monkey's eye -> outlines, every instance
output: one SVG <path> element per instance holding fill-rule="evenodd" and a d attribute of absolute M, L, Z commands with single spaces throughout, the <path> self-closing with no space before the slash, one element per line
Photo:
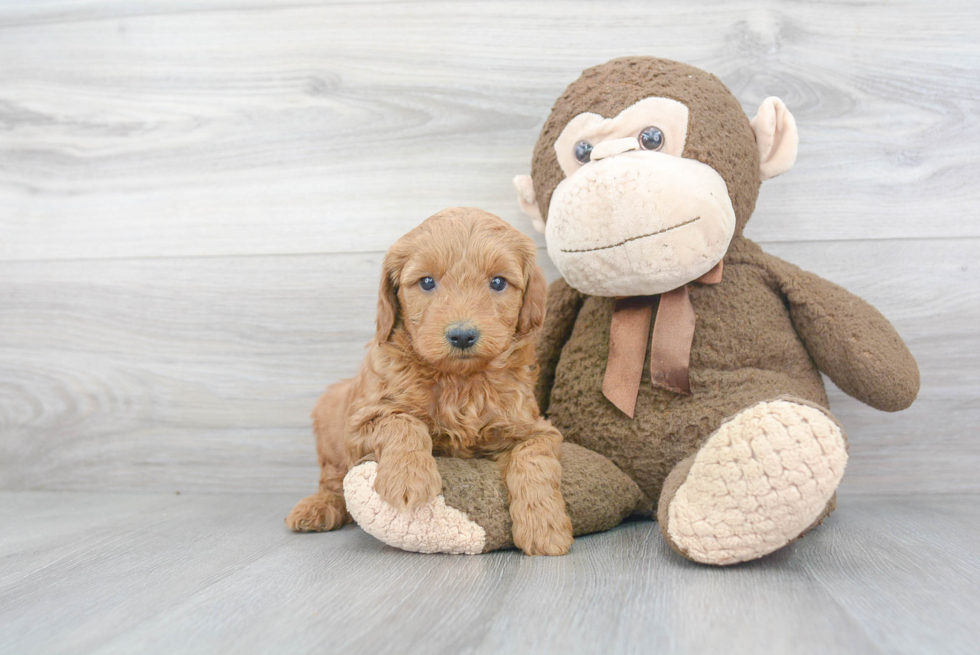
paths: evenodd
<path fill-rule="evenodd" d="M 503 291 L 507 285 L 507 281 L 501 277 L 497 276 L 492 278 L 490 282 L 490 287 L 495 291 Z"/>
<path fill-rule="evenodd" d="M 664 135 L 661 129 L 655 126 L 651 126 L 644 129 L 639 135 L 638 139 L 642 149 L 654 151 L 659 150 L 664 146 Z"/>
<path fill-rule="evenodd" d="M 435 281 L 431 276 L 427 276 L 420 279 L 418 283 L 420 288 L 424 291 L 431 291 L 435 286 Z"/>
<path fill-rule="evenodd" d="M 588 163 L 591 159 L 591 154 L 593 147 L 591 144 L 585 141 L 581 141 L 576 144 L 574 151 L 575 158 L 582 164 Z"/>

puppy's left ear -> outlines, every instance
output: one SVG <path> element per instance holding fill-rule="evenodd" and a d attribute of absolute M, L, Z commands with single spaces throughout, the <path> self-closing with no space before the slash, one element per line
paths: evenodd
<path fill-rule="evenodd" d="M 547 282 L 543 271 L 534 260 L 533 251 L 525 266 L 525 287 L 522 307 L 519 315 L 517 331 L 519 335 L 526 335 L 537 330 L 543 325 L 545 317 L 547 296 Z"/>

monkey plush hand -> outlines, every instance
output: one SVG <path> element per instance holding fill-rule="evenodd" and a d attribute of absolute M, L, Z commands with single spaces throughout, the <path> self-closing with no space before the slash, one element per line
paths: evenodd
<path fill-rule="evenodd" d="M 545 234 L 549 254 L 563 277 L 550 286 L 545 328 L 539 347 L 538 403 L 567 441 L 590 450 L 588 462 L 575 460 L 576 477 L 612 480 L 622 471 L 643 491 L 634 510 L 655 506 L 661 532 L 673 549 L 696 562 L 721 565 L 761 558 L 800 537 L 831 513 L 847 459 L 846 435 L 829 410 L 821 370 L 845 392 L 873 407 L 892 412 L 908 407 L 919 392 L 918 366 L 895 330 L 877 310 L 844 289 L 766 253 L 741 234 L 753 210 L 762 181 L 787 171 L 795 162 L 798 140 L 795 121 L 780 99 L 768 98 L 750 121 L 733 95 L 716 77 L 692 66 L 655 58 L 620 58 L 585 71 L 557 100 L 534 149 L 531 175 L 515 178 L 520 205 Z M 507 515 L 505 497 L 470 492 L 488 487 L 496 471 L 443 471 L 444 502 L 474 526 L 490 525 Z M 608 505 L 612 485 L 579 485 L 578 509 Z M 445 533 L 446 520 L 431 514 L 402 518 L 419 534 Z M 447 540 L 434 539 L 426 550 L 452 552 Z M 625 512 L 605 512 L 602 528 L 616 523 Z M 398 546 L 389 529 L 374 534 Z"/>

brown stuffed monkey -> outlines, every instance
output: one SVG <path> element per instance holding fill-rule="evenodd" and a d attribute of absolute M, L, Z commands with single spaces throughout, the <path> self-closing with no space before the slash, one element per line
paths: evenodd
<path fill-rule="evenodd" d="M 893 412 L 910 406 L 920 388 L 917 365 L 898 334 L 878 311 L 844 289 L 766 253 L 741 235 L 754 207 L 762 181 L 789 170 L 795 160 L 798 140 L 794 118 L 779 99 L 768 98 L 750 122 L 731 92 L 714 76 L 689 65 L 655 58 L 620 58 L 585 71 L 557 100 L 534 149 L 531 175 L 515 178 L 521 207 L 545 233 L 549 254 L 563 277 L 550 286 L 546 323 L 538 350 L 540 407 L 565 438 L 562 488 L 576 534 L 608 529 L 630 514 L 655 514 L 665 539 L 678 553 L 701 563 L 723 565 L 759 558 L 797 539 L 831 512 L 847 458 L 846 436 L 828 408 L 821 370 L 845 392 L 875 408 Z M 381 502 L 357 466 L 344 484 L 350 512 L 366 530 L 393 546 L 428 552 L 478 552 L 511 546 L 506 496 L 493 462 L 440 460 L 444 497 L 412 514 L 397 516 Z"/>

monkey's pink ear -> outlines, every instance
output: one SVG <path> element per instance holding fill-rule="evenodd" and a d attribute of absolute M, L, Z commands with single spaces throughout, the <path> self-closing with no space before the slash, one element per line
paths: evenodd
<path fill-rule="evenodd" d="M 526 215 L 530 217 L 534 228 L 540 233 L 545 233 L 545 224 L 541 215 L 539 206 L 537 202 L 532 179 L 530 175 L 518 175 L 513 178 L 513 183 L 518 193 L 518 200 L 520 208 Z"/>
<path fill-rule="evenodd" d="M 796 159 L 799 140 L 795 119 L 780 99 L 776 97 L 769 97 L 764 100 L 755 116 L 750 123 L 755 134 L 760 156 L 760 174 L 763 181 L 784 173 L 792 167 Z"/>

